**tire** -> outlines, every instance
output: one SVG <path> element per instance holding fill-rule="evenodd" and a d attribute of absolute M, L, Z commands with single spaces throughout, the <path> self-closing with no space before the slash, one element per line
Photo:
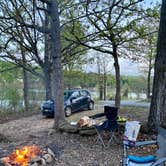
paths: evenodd
<path fill-rule="evenodd" d="M 88 110 L 94 110 L 94 102 L 91 101 L 88 105 Z"/>
<path fill-rule="evenodd" d="M 71 106 L 70 108 L 69 106 L 65 108 L 65 113 L 66 117 L 69 117 L 72 113 Z"/>

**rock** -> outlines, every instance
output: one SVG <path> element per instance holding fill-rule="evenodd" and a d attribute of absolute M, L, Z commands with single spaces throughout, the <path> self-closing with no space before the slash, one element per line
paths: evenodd
<path fill-rule="evenodd" d="M 45 154 L 44 156 L 43 154 L 43 157 L 46 161 L 46 163 L 51 163 L 53 161 L 53 157 L 49 154 Z"/>
<path fill-rule="evenodd" d="M 47 165 L 46 162 L 46 160 L 42 158 L 41 159 L 41 165 L 43 166 Z"/>
<path fill-rule="evenodd" d="M 41 157 L 37 156 L 33 158 L 30 160 L 30 163 L 40 162 L 41 161 Z"/>
<path fill-rule="evenodd" d="M 88 136 L 95 135 L 96 134 L 96 130 L 94 129 L 88 129 L 90 130 L 87 129 L 85 130 L 79 130 L 79 134 L 82 136 Z"/>
<path fill-rule="evenodd" d="M 32 163 L 34 164 L 30 164 L 29 166 L 38 166 L 38 164 L 36 163 Z"/>
<path fill-rule="evenodd" d="M 93 126 L 87 127 L 89 126 L 83 126 L 85 127 L 80 127 L 78 128 L 79 132 L 81 130 L 95 130 L 95 127 Z"/>
<path fill-rule="evenodd" d="M 71 125 L 67 122 L 64 122 L 59 125 L 59 130 L 62 131 L 70 133 L 78 133 L 78 129 L 77 126 L 73 126 Z"/>
<path fill-rule="evenodd" d="M 53 135 L 55 133 L 55 129 L 50 129 L 48 133 L 48 136 Z"/>
<path fill-rule="evenodd" d="M 3 159 L 0 159 L 0 166 L 5 166 L 4 162 L 3 164 Z"/>
<path fill-rule="evenodd" d="M 10 142 L 10 140 L 4 135 L 0 133 L 0 142 Z"/>
<path fill-rule="evenodd" d="M 47 150 L 50 155 L 54 158 L 55 156 L 54 152 L 49 148 Z"/>

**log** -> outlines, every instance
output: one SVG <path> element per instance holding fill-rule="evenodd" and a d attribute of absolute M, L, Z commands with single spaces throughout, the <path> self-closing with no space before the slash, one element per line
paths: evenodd
<path fill-rule="evenodd" d="M 66 122 L 64 122 L 60 124 L 59 127 L 59 131 L 70 133 L 78 133 L 78 127 L 76 126 L 70 125 L 70 123 Z"/>
<path fill-rule="evenodd" d="M 79 130 L 79 135 L 84 136 L 91 136 L 96 134 L 96 130 L 94 129 L 91 129 L 87 130 Z"/>

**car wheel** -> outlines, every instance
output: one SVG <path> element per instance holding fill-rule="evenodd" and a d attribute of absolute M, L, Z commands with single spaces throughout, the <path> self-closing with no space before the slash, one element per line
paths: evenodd
<path fill-rule="evenodd" d="M 91 101 L 88 106 L 88 110 L 93 110 L 94 108 L 94 103 Z"/>
<path fill-rule="evenodd" d="M 65 110 L 65 114 L 67 117 L 71 115 L 72 111 L 71 112 L 71 107 L 66 107 Z"/>

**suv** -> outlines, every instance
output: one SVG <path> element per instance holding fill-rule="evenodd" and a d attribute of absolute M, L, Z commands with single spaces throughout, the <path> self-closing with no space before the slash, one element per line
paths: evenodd
<path fill-rule="evenodd" d="M 80 89 L 74 89 L 72 90 L 66 90 L 64 93 L 64 108 L 65 114 L 66 116 L 70 116 L 73 112 L 76 112 L 86 108 L 86 109 L 91 110 L 95 109 L 94 108 L 94 102 L 91 98 L 91 95 L 89 91 Z M 54 116 L 54 104 L 53 100 L 48 100 L 43 103 L 41 107 L 43 116 L 52 117 Z"/>

